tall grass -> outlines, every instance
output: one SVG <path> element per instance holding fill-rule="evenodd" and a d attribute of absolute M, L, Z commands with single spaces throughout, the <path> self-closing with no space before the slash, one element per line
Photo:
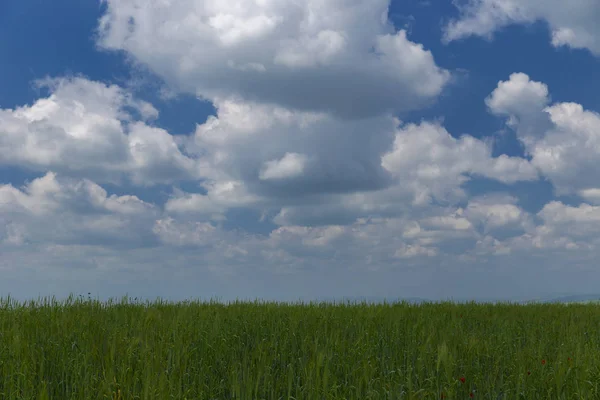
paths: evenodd
<path fill-rule="evenodd" d="M 0 300 L 0 399 L 410 399 L 562 399 L 600 399 L 600 308 L 595 305 L 565 305 L 461 304 L 443 303 L 416 305 L 405 303 L 371 305 L 367 304 L 309 304 L 186 302 L 175 304 L 162 301 L 137 303 L 125 298 L 107 303 L 71 298 L 63 302 L 46 299 L 21 304 L 10 299 Z"/>

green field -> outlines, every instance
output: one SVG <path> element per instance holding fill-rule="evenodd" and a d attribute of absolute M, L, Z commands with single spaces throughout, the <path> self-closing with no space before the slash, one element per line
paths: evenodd
<path fill-rule="evenodd" d="M 44 300 L 20 304 L 7 298 L 0 303 L 0 399 L 440 399 L 600 399 L 600 309 L 597 305 L 436 303 L 413 305 L 406 303 L 384 304 L 310 304 L 186 302 L 180 303 L 137 303 L 127 299 L 105 303 L 92 300 L 70 298 L 63 302 Z"/>

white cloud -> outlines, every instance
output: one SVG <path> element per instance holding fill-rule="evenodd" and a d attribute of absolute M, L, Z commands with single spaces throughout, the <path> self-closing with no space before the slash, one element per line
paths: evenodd
<path fill-rule="evenodd" d="M 422 245 L 402 245 L 401 248 L 396 251 L 395 257 L 402 258 L 410 258 L 422 256 L 427 256 L 431 257 L 437 255 L 437 250 L 421 246 Z"/>
<path fill-rule="evenodd" d="M 526 117 L 532 114 L 538 113 L 543 110 L 550 101 L 548 89 L 547 85 L 540 82 L 531 81 L 528 75 L 523 73 L 512 73 L 507 81 L 499 81 L 497 87 L 485 101 L 490 110 L 495 114 L 522 117 Z"/>
<path fill-rule="evenodd" d="M 587 201 L 595 205 L 600 205 L 600 189 L 596 188 L 591 188 L 593 189 L 588 189 L 580 190 L 578 194 Z"/>
<path fill-rule="evenodd" d="M 180 152 L 172 136 L 164 130 L 150 126 L 145 122 L 137 119 L 126 109 L 133 109 L 144 121 L 157 117 L 158 113 L 154 107 L 148 103 L 135 99 L 126 91 L 115 85 L 107 85 L 82 78 L 63 79 L 45 80 L 39 84 L 49 87 L 51 93 L 48 97 L 39 99 L 30 106 L 24 106 L 13 109 L 0 109 L 0 164 L 21 166 L 37 171 L 45 172 L 49 169 L 81 178 L 86 177 L 101 182 L 121 183 L 125 177 L 137 185 L 151 185 L 157 183 L 166 183 L 197 177 L 195 161 L 188 158 Z"/>
<path fill-rule="evenodd" d="M 208 193 L 203 199 L 218 196 L 217 191 L 228 191 L 227 198 L 222 200 L 226 203 L 244 203 L 252 199 L 279 202 L 283 199 L 302 198 L 339 193 L 357 192 L 385 187 L 389 182 L 389 174 L 381 167 L 381 156 L 391 144 L 397 121 L 389 115 L 351 121 L 338 119 L 326 114 L 294 111 L 285 108 L 231 99 L 217 104 L 217 116 L 211 117 L 203 124 L 198 126 L 193 136 L 178 139 L 180 145 L 198 160 L 198 171 L 205 180 L 202 185 Z M 234 200 L 241 196 L 246 200 Z"/>
<path fill-rule="evenodd" d="M 281 246 L 285 247 L 290 243 L 297 241 L 308 248 L 329 246 L 334 244 L 344 237 L 348 240 L 349 231 L 348 227 L 338 226 L 333 225 L 331 226 L 321 227 L 293 226 L 281 227 L 271 232 L 269 236 L 269 244 L 276 247 Z"/>
<path fill-rule="evenodd" d="M 168 200 L 165 206 L 165 210 L 169 212 L 176 213 L 204 215 L 214 220 L 221 220 L 225 218 L 223 214 L 230 208 L 240 208 L 256 206 L 261 200 L 261 198 L 248 192 L 242 182 L 238 181 L 211 181 L 204 184 L 207 194 L 191 193 L 187 193 L 180 190 L 175 190 L 172 198 Z"/>
<path fill-rule="evenodd" d="M 323 30 L 313 37 L 305 37 L 298 41 L 292 41 L 291 46 L 282 50 L 274 57 L 274 63 L 283 65 L 292 68 L 313 67 L 319 65 L 327 65 L 334 61 L 334 57 L 339 56 L 346 46 L 346 38 L 339 32 L 331 30 Z"/>
<path fill-rule="evenodd" d="M 600 241 L 600 207 L 583 204 L 576 207 L 567 205 L 557 201 L 551 201 L 543 207 L 537 215 L 542 222 L 538 225 L 530 227 L 525 234 L 511 239 L 506 242 L 508 246 L 518 250 L 529 250 L 533 249 L 555 251 L 563 251 L 566 258 L 573 256 L 573 251 L 578 251 L 582 255 L 590 254 L 590 251 L 595 251 L 599 249 Z"/>
<path fill-rule="evenodd" d="M 190 245 L 196 247 L 206 246 L 210 244 L 214 245 L 217 238 L 215 234 L 217 229 L 212 224 L 204 222 L 196 222 L 184 224 L 178 223 L 172 218 L 166 218 L 157 220 L 153 228 L 153 232 L 159 236 L 162 241 L 168 244 L 176 246 L 183 246 Z"/>
<path fill-rule="evenodd" d="M 264 167 L 259 174 L 260 179 L 264 180 L 275 179 L 282 179 L 299 176 L 303 173 L 307 160 L 306 156 L 296 153 L 286 153 L 281 159 L 277 160 L 268 161 L 264 163 Z"/>
<path fill-rule="evenodd" d="M 450 74 L 436 65 L 431 53 L 407 38 L 405 31 L 396 32 L 387 18 L 388 0 L 361 0 L 352 2 L 337 0 L 312 0 L 300 2 L 289 0 L 255 1 L 217 0 L 182 0 L 177 2 L 160 0 L 106 0 L 107 9 L 99 24 L 99 45 L 107 49 L 124 50 L 163 78 L 177 91 L 190 92 L 218 103 L 233 96 L 240 96 L 246 101 L 275 104 L 293 109 L 330 112 L 346 118 L 364 117 L 394 111 L 404 111 L 421 107 L 435 100 L 450 78 Z"/>
<path fill-rule="evenodd" d="M 511 249 L 502 243 L 497 239 L 501 240 L 520 235 L 531 230 L 535 225 L 531 216 L 518 205 L 518 201 L 515 197 L 495 194 L 491 194 L 470 199 L 468 205 L 463 212 L 465 216 L 484 237 L 478 246 L 491 246 L 488 250 L 494 253 L 499 252 L 507 252 Z"/>
<path fill-rule="evenodd" d="M 8 227 L 6 239 L 14 244 L 50 243 L 61 244 L 81 244 L 119 246 L 138 246 L 149 239 L 148 230 L 153 220 L 158 214 L 158 208 L 131 195 L 118 196 L 113 194 L 109 196 L 104 188 L 87 179 L 75 180 L 58 176 L 52 171 L 41 177 L 33 180 L 22 188 L 16 188 L 11 185 L 0 185 L 0 220 L 4 220 Z"/>
<path fill-rule="evenodd" d="M 473 217 L 481 219 L 487 229 L 504 226 L 513 223 L 520 222 L 524 213 L 519 207 L 514 204 L 488 204 L 471 201 L 467 212 Z"/>
<path fill-rule="evenodd" d="M 513 183 L 520 180 L 534 180 L 538 178 L 535 169 L 524 159 L 502 155 L 496 158 L 491 157 L 491 147 L 484 142 L 467 135 L 457 139 L 453 137 L 441 126 L 437 124 L 424 122 L 419 125 L 411 124 L 404 126 L 396 135 L 393 150 L 382 157 L 382 166 L 391 173 L 400 185 L 410 188 L 414 195 L 414 203 L 421 204 L 429 202 L 434 198 L 441 200 L 454 200 L 466 197 L 461 185 L 470 179 L 467 175 L 478 175 L 508 183 Z"/>
<path fill-rule="evenodd" d="M 542 83 L 533 81 L 525 74 L 519 73 L 511 75 L 508 81 L 500 82 L 498 86 L 486 101 L 493 113 L 507 116 L 509 125 L 515 130 L 519 139 L 524 144 L 526 152 L 531 156 L 531 164 L 535 167 L 552 182 L 558 194 L 580 194 L 586 198 L 594 198 L 594 190 L 600 187 L 600 167 L 600 141 L 597 137 L 597 133 L 600 129 L 600 114 L 585 109 L 580 104 L 563 102 L 550 105 L 547 86 Z"/>
<path fill-rule="evenodd" d="M 557 47 L 565 45 L 574 48 L 586 48 L 596 55 L 600 55 L 600 29 L 597 22 L 600 18 L 600 3 L 594 0 L 576 0 L 572 1 L 552 0 L 543 1 L 535 0 L 469 0 L 466 4 L 459 6 L 461 14 L 460 19 L 451 21 L 445 28 L 444 39 L 448 41 L 455 40 L 474 35 L 489 37 L 496 31 L 510 24 L 524 24 L 542 20 L 548 23 L 551 34 L 551 43 Z"/>
<path fill-rule="evenodd" d="M 35 179 L 25 186 L 23 190 L 15 188 L 11 185 L 0 185 L 0 198 L 2 207 L 15 207 L 26 210 L 36 215 L 49 214 L 60 210 L 64 207 L 68 210 L 75 210 L 82 207 L 91 207 L 96 210 L 112 212 L 120 214 L 138 214 L 146 211 L 153 206 L 142 201 L 135 196 L 118 196 L 114 195 L 108 196 L 106 190 L 94 183 L 86 179 L 78 181 L 66 180 L 59 180 L 54 172 L 49 172 L 45 176 Z"/>

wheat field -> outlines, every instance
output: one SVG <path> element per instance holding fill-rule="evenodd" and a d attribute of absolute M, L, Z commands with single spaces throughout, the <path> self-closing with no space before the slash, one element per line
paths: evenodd
<path fill-rule="evenodd" d="M 378 399 L 600 399 L 600 309 L 597 305 L 440 303 L 412 304 L 234 302 L 225 304 L 214 301 L 172 303 L 160 300 L 142 303 L 129 298 L 104 302 L 70 296 L 68 300 L 43 299 L 21 303 L 8 298 L 0 301 L 0 399 Z"/>

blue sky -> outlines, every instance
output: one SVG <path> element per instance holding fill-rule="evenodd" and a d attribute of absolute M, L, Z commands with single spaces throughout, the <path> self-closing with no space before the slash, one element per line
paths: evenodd
<path fill-rule="evenodd" d="M 30 0 L 0 3 L 0 247 L 1 293 L 24 297 L 91 292 L 102 298 L 125 295 L 178 299 L 196 297 L 288 299 L 357 296 L 514 300 L 592 291 L 600 275 L 595 267 L 600 239 L 600 150 L 599 81 L 600 34 L 593 17 L 600 14 L 600 6 L 582 1 L 569 8 L 557 0 L 540 9 L 535 1 L 471 0 L 458 3 L 384 0 L 268 1 L 204 1 L 112 0 L 97 2 Z"/>

